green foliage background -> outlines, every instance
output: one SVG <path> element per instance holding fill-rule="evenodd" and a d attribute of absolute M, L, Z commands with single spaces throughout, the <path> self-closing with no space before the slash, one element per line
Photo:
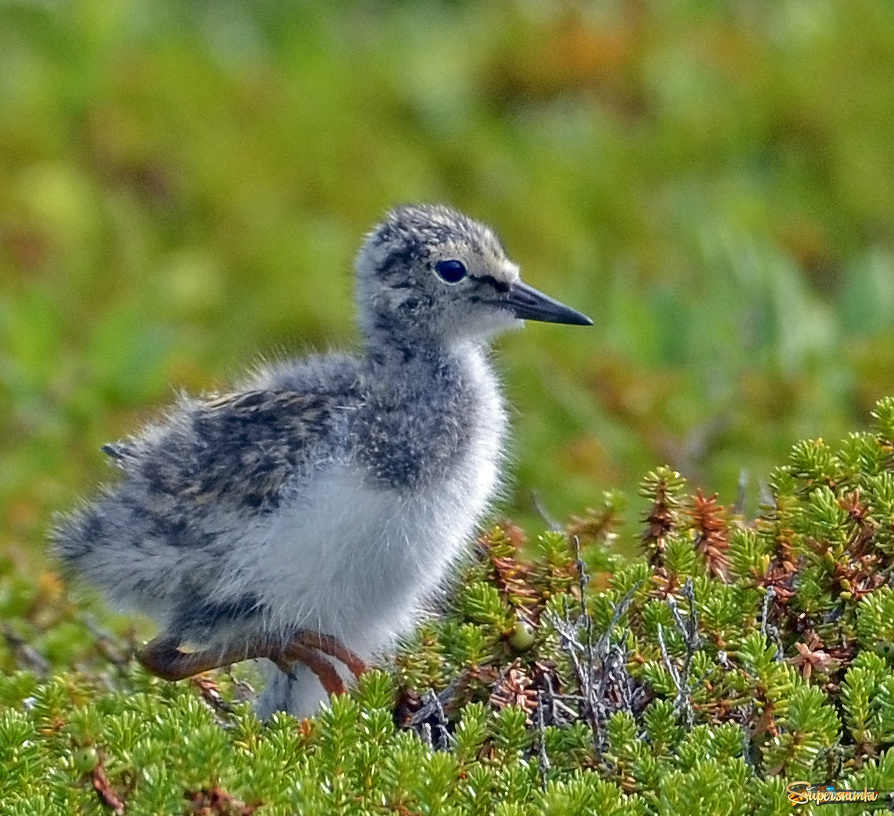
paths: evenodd
<path fill-rule="evenodd" d="M 515 483 L 502 511 L 539 530 L 529 493 L 536 488 L 555 517 L 621 503 L 608 487 L 633 495 L 644 474 L 663 461 L 730 504 L 742 469 L 752 474 L 749 510 L 756 505 L 756 488 L 801 436 L 836 440 L 866 423 L 875 399 L 894 391 L 894 5 L 882 0 L 543 2 L 243 2 L 154 0 L 0 1 L 0 671 L 0 790 L 31 796 L 20 812 L 109 811 L 86 780 L 97 766 L 151 812 L 176 812 L 184 793 L 219 784 L 286 814 L 298 800 L 317 813 L 356 790 L 374 791 L 383 808 L 434 802 L 471 812 L 502 796 L 505 813 L 576 812 L 575 803 L 608 812 L 685 810 L 702 792 L 741 789 L 742 796 L 711 805 L 711 812 L 788 812 L 777 770 L 827 778 L 834 763 L 850 782 L 890 786 L 894 727 L 889 655 L 866 647 L 890 644 L 891 590 L 872 588 L 854 558 L 852 484 L 869 496 L 880 551 L 889 557 L 890 465 L 890 429 L 877 444 L 853 435 L 840 449 L 801 444 L 774 478 L 781 511 L 795 519 L 800 587 L 794 605 L 844 657 L 833 678 L 792 669 L 807 633 L 785 630 L 776 657 L 761 638 L 757 590 L 788 577 L 789 527 L 763 522 L 733 537 L 734 586 L 707 579 L 688 530 L 670 542 L 660 580 L 695 578 L 702 619 L 731 649 L 699 657 L 723 720 L 730 682 L 776 706 L 780 736 L 756 735 L 764 778 L 752 784 L 735 727 L 684 732 L 671 715 L 672 689 L 647 635 L 636 634 L 647 662 L 640 672 L 660 697 L 638 723 L 618 715 L 609 735 L 611 782 L 575 770 L 595 760 L 582 724 L 547 730 L 555 775 L 542 792 L 519 707 L 488 711 L 481 700 L 464 707 L 454 754 L 433 752 L 391 723 L 392 679 L 374 672 L 359 693 L 310 726 L 283 717 L 264 727 L 238 701 L 227 715 L 201 704 L 195 687 L 155 682 L 127 661 L 133 633 L 89 604 L 73 604 L 42 554 L 48 519 L 108 475 L 98 445 L 128 432 L 171 399 L 172 389 L 215 389 L 259 357 L 354 343 L 350 266 L 362 234 L 395 201 L 446 201 L 495 225 L 530 282 L 595 317 L 592 330 L 537 325 L 500 343 L 500 360 L 515 415 Z M 415 689 L 449 683 L 454 651 L 469 665 L 505 658 L 514 605 L 480 576 L 458 600 L 459 612 L 420 637 L 396 677 Z M 629 618 L 647 633 L 671 613 L 644 589 Z M 593 606 L 604 618 L 632 576 L 651 572 L 633 564 Z M 604 553 L 590 566 L 600 582 L 621 563 Z M 240 684 L 222 676 L 226 701 L 240 699 Z M 619 544 L 628 548 L 642 529 L 628 524 Z M 477 765 L 484 743 L 494 765 Z M 320 767 L 334 789 L 318 789 Z M 579 525 L 599 526 L 599 509 Z"/>
<path fill-rule="evenodd" d="M 875 399 L 894 390 L 894 102 L 894 6 L 886 2 L 619 2 L 587 4 L 535 2 L 419 3 L 207 2 L 74 0 L 63 3 L 0 2 L 0 550 L 40 548 L 49 512 L 68 505 L 108 472 L 97 446 L 132 429 L 180 389 L 213 389 L 262 355 L 354 342 L 350 262 L 362 235 L 389 204 L 410 200 L 446 201 L 496 225 L 529 281 L 594 316 L 593 330 L 537 326 L 501 342 L 500 357 L 516 416 L 517 480 L 506 513 L 531 519 L 530 490 L 538 489 L 557 518 L 584 508 L 602 488 L 632 489 L 655 463 L 666 462 L 731 503 L 740 469 L 759 480 L 799 436 L 837 437 L 864 423 Z"/>
<path fill-rule="evenodd" d="M 588 4 L 536 2 L 254 2 L 87 0 L 53 3 L 0 0 L 0 620 L 0 667 L 19 666 L 23 640 L 56 667 L 83 656 L 85 628 L 42 558 L 47 520 L 108 475 L 98 445 L 128 432 L 170 400 L 174 388 L 214 389 L 258 358 L 354 342 L 350 266 L 362 234 L 395 201 L 446 201 L 496 226 L 530 282 L 594 317 L 592 330 L 537 325 L 499 343 L 507 390 L 516 408 L 514 488 L 502 510 L 537 530 L 529 493 L 535 488 L 558 519 L 595 503 L 607 487 L 632 493 L 645 472 L 663 461 L 730 504 L 742 469 L 763 481 L 798 437 L 837 438 L 865 424 L 875 399 L 894 392 L 894 6 L 884 0 L 780 0 L 769 5 L 735 0 L 636 0 Z"/>

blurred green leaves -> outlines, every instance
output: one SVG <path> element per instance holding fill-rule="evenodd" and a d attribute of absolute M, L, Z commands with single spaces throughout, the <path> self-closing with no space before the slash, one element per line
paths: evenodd
<path fill-rule="evenodd" d="M 607 487 L 633 490 L 641 476 L 662 461 L 731 502 L 741 470 L 760 480 L 799 436 L 836 438 L 865 419 L 876 398 L 894 391 L 894 110 L 889 101 L 894 54 L 894 6 L 875 0 L 847 3 L 615 3 L 590 7 L 512 2 L 192 3 L 80 0 L 64 4 L 0 4 L 0 455 L 0 549 L 40 546 L 48 515 L 103 477 L 97 445 L 127 432 L 171 399 L 172 390 L 214 388 L 258 358 L 352 342 L 351 259 L 361 237 L 387 206 L 405 200 L 444 200 L 496 225 L 530 282 L 595 317 L 596 327 L 587 331 L 535 326 L 500 343 L 507 389 L 516 408 L 515 490 L 504 510 L 531 523 L 531 488 L 558 518 L 582 510 Z"/>

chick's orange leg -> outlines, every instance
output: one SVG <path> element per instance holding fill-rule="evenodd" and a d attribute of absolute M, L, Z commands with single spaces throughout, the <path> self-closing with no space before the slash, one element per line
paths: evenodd
<path fill-rule="evenodd" d="M 327 655 L 335 658 L 345 665 L 358 680 L 368 667 L 363 660 L 334 637 L 308 630 L 299 630 L 289 647 L 294 644 L 315 649 Z"/>
<path fill-rule="evenodd" d="M 176 681 L 213 669 L 250 659 L 265 658 L 272 660 L 283 672 L 289 674 L 291 662 L 302 662 L 317 676 L 327 693 L 345 693 L 345 686 L 334 666 L 320 652 L 340 660 L 358 678 L 366 668 L 365 662 L 334 638 L 314 632 L 300 630 L 286 646 L 278 646 L 262 640 L 222 647 L 212 647 L 191 653 L 181 650 L 179 641 L 162 635 L 149 642 L 137 656 L 141 664 L 152 674 L 169 681 Z"/>

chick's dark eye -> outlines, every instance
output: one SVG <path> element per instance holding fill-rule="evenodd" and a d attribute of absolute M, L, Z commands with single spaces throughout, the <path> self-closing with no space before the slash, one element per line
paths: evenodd
<path fill-rule="evenodd" d="M 467 273 L 465 265 L 459 260 L 452 259 L 438 261 L 435 265 L 435 271 L 446 283 L 457 283 L 465 277 Z"/>

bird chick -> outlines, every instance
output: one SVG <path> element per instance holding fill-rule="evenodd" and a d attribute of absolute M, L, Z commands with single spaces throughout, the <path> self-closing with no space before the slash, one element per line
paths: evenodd
<path fill-rule="evenodd" d="M 526 285 L 491 229 L 443 205 L 395 207 L 366 238 L 356 261 L 358 313 L 364 344 L 358 355 L 325 354 L 266 366 L 229 393 L 180 398 L 163 418 L 136 436 L 103 448 L 125 473 L 122 481 L 60 520 L 52 534 L 56 552 L 70 569 L 98 587 L 113 605 L 149 614 L 162 629 L 139 657 L 152 672 L 172 680 L 247 658 L 269 659 L 269 681 L 257 705 L 261 717 L 280 709 L 299 716 L 311 714 L 374 656 L 411 628 L 422 604 L 442 587 L 499 490 L 507 430 L 506 410 L 486 350 L 493 335 L 531 320 L 590 326 L 590 319 Z"/>

